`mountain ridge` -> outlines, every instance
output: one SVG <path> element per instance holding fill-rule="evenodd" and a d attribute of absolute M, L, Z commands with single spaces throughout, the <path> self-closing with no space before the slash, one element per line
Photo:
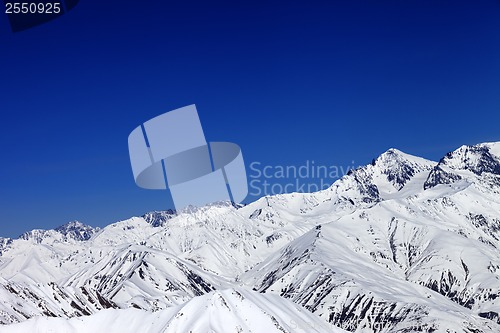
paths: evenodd
<path fill-rule="evenodd" d="M 313 313 L 323 322 L 350 331 L 375 332 L 445 331 L 458 332 L 497 332 L 500 328 L 500 175 L 497 170 L 500 143 L 485 143 L 472 146 L 463 146 L 435 162 L 412 156 L 395 149 L 389 149 L 370 164 L 351 171 L 326 189 L 315 193 L 294 193 L 265 197 L 245 206 L 219 204 L 178 212 L 153 212 L 111 224 L 98 231 L 77 223 L 49 233 L 37 232 L 29 239 L 0 240 L 0 288 L 0 323 L 20 322 L 37 315 L 64 317 L 95 314 L 107 308 L 123 309 L 136 307 L 151 312 L 163 311 L 218 290 L 241 287 L 276 295 Z"/>

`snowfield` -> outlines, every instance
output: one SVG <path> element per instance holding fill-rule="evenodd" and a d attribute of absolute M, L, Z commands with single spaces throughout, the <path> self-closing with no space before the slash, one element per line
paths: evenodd
<path fill-rule="evenodd" d="M 135 309 L 127 309 L 123 310 L 111 309 L 102 310 L 93 315 L 69 319 L 40 317 L 33 318 L 18 324 L 0 327 L 0 332 L 12 333 L 37 332 L 41 333 L 58 332 L 76 333 L 91 332 L 105 332 L 109 333 L 140 332 L 148 333 L 159 332 L 169 333 L 188 332 L 290 332 L 305 333 L 326 332 L 339 333 L 346 332 L 326 323 L 314 315 L 291 302 L 275 295 L 262 294 L 245 290 L 227 289 L 192 298 L 187 303 L 160 311 L 151 312 Z"/>
<path fill-rule="evenodd" d="M 155 212 L 115 223 L 99 230 L 75 221 L 54 230 L 33 230 L 16 239 L 0 238 L 0 324 L 0 332 L 341 332 L 450 332 L 499 333 L 500 327 L 500 143 L 486 143 L 473 146 L 462 146 L 435 163 L 391 148 L 367 166 L 353 170 L 325 190 L 313 193 L 294 193 L 266 197 L 246 206 L 221 203 L 180 212 Z"/>

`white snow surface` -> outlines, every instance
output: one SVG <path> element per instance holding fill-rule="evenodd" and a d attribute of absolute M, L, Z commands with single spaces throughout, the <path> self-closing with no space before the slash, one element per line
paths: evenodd
<path fill-rule="evenodd" d="M 262 294 L 242 289 L 218 290 L 202 296 L 195 297 L 184 304 L 156 312 L 152 312 L 136 309 L 127 309 L 123 310 L 111 309 L 103 310 L 93 315 L 68 319 L 40 317 L 33 318 L 18 324 L 0 327 L 0 333 L 23 333 L 27 332 L 50 333 L 79 333 L 92 332 L 123 333 L 151 333 L 158 332 L 167 333 L 190 332 L 256 332 L 337 333 L 346 332 L 320 320 L 312 313 L 281 297 L 269 294 Z"/>
<path fill-rule="evenodd" d="M 75 222 L 54 230 L 34 230 L 17 239 L 0 239 L 0 324 L 0 332 L 89 332 L 128 329 L 143 332 L 260 332 L 299 332 L 305 326 L 305 332 L 338 332 L 340 328 L 353 332 L 500 332 L 500 143 L 487 143 L 474 146 L 462 146 L 435 163 L 391 148 L 370 164 L 351 172 L 325 190 L 313 193 L 295 193 L 264 197 L 244 207 L 221 203 L 180 212 L 156 212 L 114 223 L 100 230 Z"/>

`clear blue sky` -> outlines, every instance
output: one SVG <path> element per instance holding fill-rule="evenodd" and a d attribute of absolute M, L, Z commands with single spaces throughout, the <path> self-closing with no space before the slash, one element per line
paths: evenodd
<path fill-rule="evenodd" d="M 172 206 L 168 192 L 142 190 L 135 186 L 128 157 L 127 138 L 131 130 L 146 120 L 172 109 L 196 103 L 208 141 L 230 141 L 240 144 L 247 167 L 253 161 L 274 165 L 302 165 L 307 159 L 326 165 L 366 164 L 388 148 L 395 147 L 412 154 L 435 160 L 460 145 L 500 140 L 500 1 L 364 1 L 276 2 L 259 5 L 255 2 L 129 1 L 81 1 L 73 10 L 52 22 L 18 33 L 11 32 L 5 15 L 0 14 L 1 173 L 0 198 L 0 235 L 13 237 L 32 228 L 52 228 L 74 219 L 96 226 L 101 226 L 152 210 L 166 209 Z"/>

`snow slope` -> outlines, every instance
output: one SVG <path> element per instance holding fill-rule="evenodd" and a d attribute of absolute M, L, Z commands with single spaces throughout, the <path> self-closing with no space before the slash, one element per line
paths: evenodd
<path fill-rule="evenodd" d="M 280 333 L 284 332 L 323 333 L 339 333 L 346 332 L 326 323 L 319 318 L 289 301 L 277 296 L 262 294 L 241 289 L 229 289 L 214 292 L 201 296 L 195 297 L 180 306 L 171 307 L 166 310 L 155 312 L 151 312 L 135 309 L 117 310 L 111 309 L 101 311 L 95 315 L 70 319 L 39 317 L 18 324 L 0 327 L 0 333 L 23 333 L 27 332 L 52 333 L 72 333 L 95 332 L 119 333 L 154 332 L 170 333 L 189 332 L 197 333 L 206 332 L 230 333 L 237 332 L 253 332 Z"/>
<path fill-rule="evenodd" d="M 130 311 L 138 316 L 160 316 L 167 321 L 169 311 L 215 297 L 220 290 L 253 289 L 264 303 L 279 304 L 273 310 L 288 308 L 289 301 L 312 313 L 332 331 L 335 326 L 354 332 L 500 332 L 500 143 L 486 143 L 473 146 L 463 146 L 447 154 L 437 163 L 391 149 L 381 155 L 370 164 L 352 171 L 325 190 L 313 193 L 295 193 L 265 197 L 245 207 L 224 203 L 189 209 L 178 214 L 172 211 L 154 212 L 112 224 L 100 230 L 75 222 L 54 230 L 29 232 L 17 239 L 0 239 L 0 323 L 28 322 L 40 328 L 49 316 L 68 318 L 91 315 L 88 319 L 49 320 L 75 326 L 78 320 L 93 321 L 106 320 L 103 312 L 117 318 Z M 223 310 L 214 307 L 214 318 Z M 267 298 L 284 300 L 283 305 Z"/>

